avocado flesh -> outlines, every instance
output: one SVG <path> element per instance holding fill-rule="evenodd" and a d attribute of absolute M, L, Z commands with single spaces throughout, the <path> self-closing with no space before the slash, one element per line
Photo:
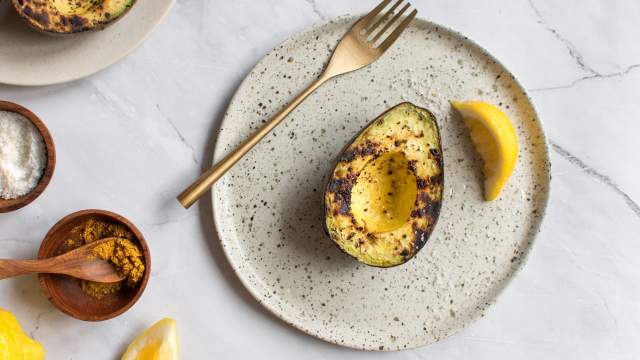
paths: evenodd
<path fill-rule="evenodd" d="M 101 29 L 123 16 L 136 0 L 13 0 L 13 5 L 20 16 L 31 26 L 38 30 L 49 33 L 66 34 Z"/>
<path fill-rule="evenodd" d="M 429 111 L 408 103 L 403 103 L 390 109 L 367 126 L 343 152 L 327 183 L 324 196 L 325 212 L 325 228 L 331 239 L 345 252 L 360 261 L 371 266 L 388 267 L 399 265 L 409 260 L 424 246 L 436 223 L 441 206 L 443 185 L 443 166 L 439 130 L 434 117 Z"/>

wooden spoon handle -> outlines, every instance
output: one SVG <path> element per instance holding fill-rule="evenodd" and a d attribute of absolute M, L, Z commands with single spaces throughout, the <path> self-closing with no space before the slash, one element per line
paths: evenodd
<path fill-rule="evenodd" d="M 51 268 L 50 262 L 46 260 L 20 260 L 0 259 L 0 280 L 21 275 L 44 272 L 49 272 Z"/>

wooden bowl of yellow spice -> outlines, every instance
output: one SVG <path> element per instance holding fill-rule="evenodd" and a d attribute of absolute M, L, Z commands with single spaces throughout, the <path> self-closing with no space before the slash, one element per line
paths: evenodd
<path fill-rule="evenodd" d="M 141 232 L 127 219 L 120 215 L 108 211 L 91 209 L 75 212 L 59 220 L 47 233 L 40 247 L 38 258 L 43 259 L 59 255 L 91 242 L 105 238 L 119 238 L 96 248 L 94 256 L 111 262 L 121 274 L 126 277 L 124 281 L 114 284 L 96 283 L 63 275 L 40 274 L 39 279 L 41 287 L 51 302 L 63 312 L 78 319 L 88 321 L 101 321 L 113 318 L 125 312 L 135 304 L 144 291 L 150 276 L 150 253 L 146 242 Z"/>

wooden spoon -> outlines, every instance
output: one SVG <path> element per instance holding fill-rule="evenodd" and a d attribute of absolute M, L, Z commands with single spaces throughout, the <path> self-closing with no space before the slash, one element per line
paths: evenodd
<path fill-rule="evenodd" d="M 43 273 L 68 275 L 76 278 L 104 283 L 114 283 L 124 280 L 125 277 L 119 274 L 114 266 L 107 261 L 96 258 L 93 254 L 94 248 L 99 245 L 118 238 L 113 237 L 102 239 L 83 246 L 58 256 L 41 260 L 22 260 L 0 259 L 0 280 L 21 275 L 36 273 Z"/>

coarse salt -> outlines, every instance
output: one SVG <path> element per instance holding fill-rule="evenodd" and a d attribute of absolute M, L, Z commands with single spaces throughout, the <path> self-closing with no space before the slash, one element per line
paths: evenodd
<path fill-rule="evenodd" d="M 20 114 L 6 111 L 0 111 L 0 199 L 15 199 L 31 192 L 37 185 L 45 169 L 47 158 L 47 153 L 42 136 L 34 124 L 28 119 Z"/>

